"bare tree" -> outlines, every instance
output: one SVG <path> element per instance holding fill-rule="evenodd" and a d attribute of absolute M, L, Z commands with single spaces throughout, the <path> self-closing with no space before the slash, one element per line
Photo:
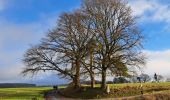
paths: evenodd
<path fill-rule="evenodd" d="M 92 37 L 91 32 L 90 34 L 89 27 L 87 21 L 85 21 L 87 18 L 77 11 L 77 12 L 70 14 L 66 13 L 60 16 L 60 18 L 58 22 L 58 26 L 53 30 L 48 33 L 47 37 L 42 40 L 42 44 L 38 46 L 38 53 L 37 53 L 32 49 L 28 51 L 25 56 L 24 61 L 29 67 L 25 67 L 27 68 L 23 71 L 23 73 L 30 72 L 39 71 L 40 69 L 45 71 L 46 70 L 52 70 L 48 68 L 55 68 L 54 70 L 58 71 L 62 76 L 69 76 L 72 78 L 76 88 L 80 86 L 80 74 L 85 72 L 81 72 L 83 59 L 88 55 L 88 51 L 86 46 L 87 46 Z M 39 55 L 45 54 L 45 57 L 49 57 L 48 61 L 44 62 L 42 61 L 44 60 L 42 56 L 39 56 Z M 36 54 L 29 54 L 29 52 L 32 52 Z M 35 56 L 36 58 L 39 53 L 38 57 L 39 58 L 35 59 Z M 37 64 L 37 60 L 40 60 L 38 63 Z M 43 69 L 43 67 L 47 68 L 48 69 Z M 47 64 L 50 62 L 50 65 Z M 34 62 L 33 63 L 33 64 L 30 63 Z M 48 52 L 43 52 L 46 51 Z"/>
<path fill-rule="evenodd" d="M 24 62 L 27 66 L 22 73 L 26 74 L 31 72 L 32 73 L 36 73 L 42 70 L 44 71 L 51 70 L 57 71 L 58 75 L 68 78 L 72 79 L 74 84 L 76 88 L 80 86 L 80 78 L 81 76 L 89 74 L 91 79 L 91 86 L 94 87 L 94 76 L 96 73 L 101 74 L 102 78 L 102 83 L 101 88 L 105 90 L 106 84 L 106 75 L 116 74 L 120 76 L 124 76 L 128 75 L 129 67 L 139 67 L 145 63 L 145 58 L 140 51 L 142 44 L 143 37 L 136 24 L 135 18 L 131 14 L 131 10 L 124 0 L 107 0 L 107 2 L 103 0 L 84 0 L 83 5 L 80 9 L 72 13 L 65 13 L 60 16 L 58 22 L 57 26 L 53 30 L 49 32 L 46 38 L 42 39 L 41 44 L 37 46 L 33 47 L 27 51 L 24 57 Z"/>
<path fill-rule="evenodd" d="M 24 56 L 24 59 L 23 60 L 27 67 L 26 66 L 22 72 L 25 76 L 26 75 L 29 73 L 32 73 L 33 75 L 36 74 L 41 71 L 57 71 L 58 75 L 62 75 L 62 77 L 67 77 L 69 79 L 74 79 L 74 76 L 71 71 L 68 71 L 67 68 L 69 66 L 62 67 L 64 66 L 59 66 L 60 62 L 60 61 L 57 60 L 59 59 L 55 57 L 60 54 L 57 53 L 57 52 L 41 48 L 40 46 L 34 46 L 27 50 L 27 51 Z"/>
<path fill-rule="evenodd" d="M 110 70 L 112 75 L 114 75 L 118 77 L 124 76 L 128 77 L 129 75 L 127 66 L 123 63 L 119 61 L 117 61 L 114 66 L 112 66 L 108 69 Z M 115 68 L 115 66 L 116 66 L 116 67 Z"/>
<path fill-rule="evenodd" d="M 149 82 L 151 79 L 151 77 L 147 74 L 141 74 L 140 76 L 143 82 L 146 83 L 144 82 Z"/>
<path fill-rule="evenodd" d="M 84 11 L 87 15 L 91 17 L 91 22 L 92 20 L 93 24 L 92 30 L 95 30 L 96 34 L 96 43 L 99 49 L 98 48 L 97 54 L 99 67 L 101 67 L 102 83 L 101 88 L 105 90 L 106 84 L 106 75 L 108 70 L 112 67 L 118 67 L 116 66 L 117 61 L 118 61 L 122 63 L 128 67 L 129 66 L 137 66 L 145 64 L 144 57 L 140 51 L 139 51 L 142 45 L 141 43 L 142 41 L 143 37 L 138 28 L 135 22 L 136 22 L 135 18 L 131 15 L 131 10 L 129 6 L 122 0 L 107 0 L 107 2 L 103 0 L 85 0 L 83 5 Z"/>
<path fill-rule="evenodd" d="M 161 75 L 157 75 L 157 82 L 163 81 L 164 77 Z"/>

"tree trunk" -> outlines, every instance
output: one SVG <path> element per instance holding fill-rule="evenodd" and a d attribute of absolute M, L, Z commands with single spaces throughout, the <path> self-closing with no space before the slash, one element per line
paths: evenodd
<path fill-rule="evenodd" d="M 90 78 L 91 76 L 91 88 L 94 88 L 95 83 L 94 74 L 95 73 L 91 73 Z"/>
<path fill-rule="evenodd" d="M 80 86 L 80 61 L 78 60 L 76 60 L 76 63 L 75 67 L 76 65 L 76 69 L 75 82 L 75 88 L 79 88 Z"/>
<path fill-rule="evenodd" d="M 93 50 L 91 48 L 90 53 L 90 72 L 91 84 L 91 88 L 94 88 L 95 82 L 94 76 L 93 65 Z"/>
<path fill-rule="evenodd" d="M 102 69 L 102 78 L 101 89 L 104 90 L 106 89 L 106 69 Z"/>

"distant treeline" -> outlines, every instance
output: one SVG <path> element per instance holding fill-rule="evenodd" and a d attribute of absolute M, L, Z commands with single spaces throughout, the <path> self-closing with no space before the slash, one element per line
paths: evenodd
<path fill-rule="evenodd" d="M 36 87 L 36 84 L 32 84 L 24 83 L 0 83 L 0 88 L 14 88 L 27 87 Z"/>

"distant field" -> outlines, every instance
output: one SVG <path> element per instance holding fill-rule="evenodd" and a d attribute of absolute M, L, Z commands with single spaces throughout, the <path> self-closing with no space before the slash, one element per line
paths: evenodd
<path fill-rule="evenodd" d="M 31 99 L 36 98 L 38 100 L 44 100 L 43 98 L 43 94 L 44 92 L 52 89 L 51 87 L 35 87 L 33 88 L 0 88 L 0 100 L 33 100 Z"/>

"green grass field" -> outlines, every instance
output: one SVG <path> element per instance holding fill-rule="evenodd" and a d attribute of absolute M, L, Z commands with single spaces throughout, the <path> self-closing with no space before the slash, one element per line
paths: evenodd
<path fill-rule="evenodd" d="M 44 92 L 47 91 L 51 90 L 53 88 L 49 87 L 37 87 L 33 88 L 0 88 L 0 100 L 33 100 L 31 99 L 36 98 L 38 100 L 44 100 L 43 95 Z"/>

